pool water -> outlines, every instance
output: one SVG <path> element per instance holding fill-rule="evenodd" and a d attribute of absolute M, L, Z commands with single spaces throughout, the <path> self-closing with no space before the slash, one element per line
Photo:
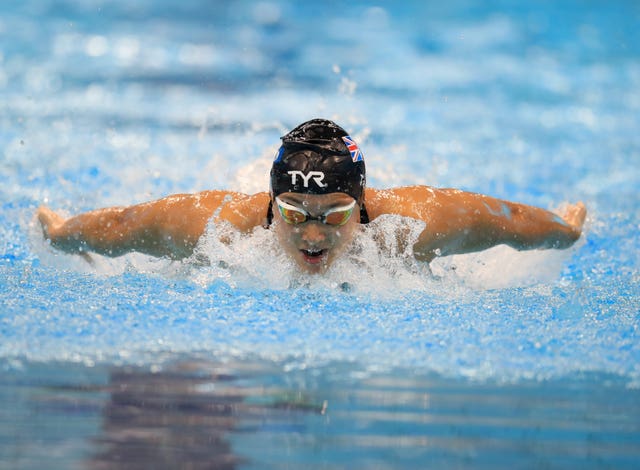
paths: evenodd
<path fill-rule="evenodd" d="M 640 463 L 640 195 L 640 32 L 640 6 L 636 1 L 441 2 L 129 1 L 9 1 L 0 4 L 0 424 L 0 468 L 636 468 Z M 43 203 L 67 215 L 104 206 L 132 204 L 174 193 L 221 188 L 252 192 L 266 190 L 269 167 L 281 134 L 312 117 L 330 117 L 348 129 L 364 149 L 370 187 L 418 184 L 460 188 L 553 209 L 582 199 L 589 210 L 584 236 L 571 250 L 518 253 L 506 247 L 436 260 L 429 266 L 417 262 L 401 247 L 390 245 L 391 257 L 378 253 L 372 234 L 390 234 L 400 223 L 411 235 L 423 228 L 414 221 L 384 216 L 363 232 L 352 252 L 323 276 L 301 276 L 280 253 L 269 231 L 258 230 L 228 246 L 217 242 L 218 227 L 210 227 L 193 258 L 179 263 L 133 254 L 114 259 L 92 256 L 92 261 L 55 252 L 43 239 L 32 214 Z"/>

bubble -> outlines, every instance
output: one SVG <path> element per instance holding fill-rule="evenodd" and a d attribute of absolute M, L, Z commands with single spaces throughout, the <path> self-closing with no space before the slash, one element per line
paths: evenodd
<path fill-rule="evenodd" d="M 85 51 L 88 56 L 95 57 L 99 57 L 104 55 L 108 52 L 109 48 L 109 44 L 107 40 L 104 36 L 97 36 L 91 36 L 86 42 L 85 47 Z"/>

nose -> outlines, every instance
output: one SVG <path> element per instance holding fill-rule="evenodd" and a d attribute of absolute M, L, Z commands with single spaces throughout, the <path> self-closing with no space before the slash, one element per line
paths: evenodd
<path fill-rule="evenodd" d="M 305 241 L 309 243 L 320 243 L 326 239 L 326 233 L 322 223 L 311 221 L 304 224 L 305 225 L 302 233 L 301 238 Z"/>

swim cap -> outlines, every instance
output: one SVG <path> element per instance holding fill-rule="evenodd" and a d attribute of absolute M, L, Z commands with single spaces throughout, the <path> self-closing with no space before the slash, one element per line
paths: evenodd
<path fill-rule="evenodd" d="M 312 194 L 324 194 L 340 192 L 350 195 L 360 203 L 363 196 L 366 182 L 366 173 L 363 155 L 358 146 L 346 131 L 332 121 L 321 119 L 314 119 L 300 125 L 281 138 L 282 144 L 277 153 L 270 173 L 271 191 L 272 198 L 284 192 Z"/>

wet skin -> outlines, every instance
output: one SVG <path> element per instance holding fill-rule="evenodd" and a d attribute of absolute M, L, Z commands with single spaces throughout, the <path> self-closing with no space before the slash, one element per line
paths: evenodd
<path fill-rule="evenodd" d="M 274 218 L 274 230 L 283 249 L 302 270 L 308 273 L 322 273 L 343 253 L 352 240 L 359 226 L 359 209 L 356 205 L 348 221 L 343 226 L 332 226 L 313 219 L 300 224 L 294 225 L 286 223 L 275 204 L 273 208 Z M 334 208 L 347 205 L 353 201 L 352 197 L 344 193 L 333 193 L 322 195 L 291 193 L 284 193 L 279 195 L 280 199 L 287 203 L 303 209 L 312 216 L 319 216 Z"/>

